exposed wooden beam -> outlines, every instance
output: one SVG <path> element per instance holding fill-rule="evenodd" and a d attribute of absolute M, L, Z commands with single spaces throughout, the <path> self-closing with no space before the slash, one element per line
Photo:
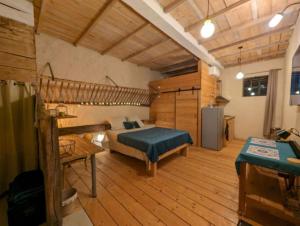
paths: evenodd
<path fill-rule="evenodd" d="M 145 27 L 149 25 L 149 23 L 145 22 L 147 23 L 144 23 L 133 31 L 126 36 L 127 37 L 122 38 L 107 48 L 102 51 L 101 54 L 105 54 L 109 52 L 110 51 L 123 43 L 134 36 L 137 33 L 145 28 Z"/>
<path fill-rule="evenodd" d="M 187 0 L 176 0 L 166 6 L 165 8 L 164 6 L 164 12 L 167 13 L 171 12 L 173 10 L 186 1 Z"/>
<path fill-rule="evenodd" d="M 122 61 L 128 60 L 138 55 L 143 53 L 156 47 L 157 46 L 158 46 L 163 43 L 165 43 L 171 40 L 172 39 L 166 38 L 168 39 L 164 39 L 157 42 L 156 43 L 145 48 L 132 54 L 131 54 L 128 56 L 122 59 Z"/>
<path fill-rule="evenodd" d="M 209 16 L 210 19 L 212 19 L 231 10 L 235 8 L 240 6 L 241 5 L 250 1 L 251 0 L 241 0 L 223 9 L 216 12 Z M 197 28 L 202 25 L 206 18 L 204 18 L 200 20 L 186 27 L 185 26 L 185 31 L 188 32 L 196 28 Z"/>
<path fill-rule="evenodd" d="M 38 20 L 37 25 L 35 29 L 35 33 L 39 34 L 40 32 L 40 25 L 41 27 L 40 23 L 41 25 L 42 16 L 45 10 L 45 1 L 47 0 L 41 0 L 41 6 L 39 12 Z"/>
<path fill-rule="evenodd" d="M 211 53 L 227 48 L 231 47 L 235 45 L 239 45 L 245 42 L 251 41 L 262 37 L 265 36 L 271 35 L 271 34 L 283 32 L 289 30 L 294 25 L 289 25 L 281 28 L 265 32 L 262 33 L 248 38 L 244 39 L 231 43 L 221 46 L 218 47 L 213 49 L 208 50 L 209 53 Z"/>
<path fill-rule="evenodd" d="M 86 36 L 97 24 L 100 19 L 103 18 L 118 1 L 119 0 L 107 0 L 105 4 L 102 6 L 94 17 L 88 24 L 86 27 L 77 38 L 74 43 L 74 45 L 78 45 Z"/>
<path fill-rule="evenodd" d="M 177 48 L 175 49 L 174 49 L 170 51 L 164 53 L 154 57 L 146 60 L 146 61 L 140 63 L 136 63 L 140 66 L 145 66 L 151 63 L 152 63 L 157 60 L 167 56 L 171 54 L 175 53 L 179 51 L 183 51 L 183 49 L 181 48 Z"/>
<path fill-rule="evenodd" d="M 195 0 L 187 0 L 190 5 L 194 11 L 197 16 L 200 20 L 204 18 L 204 16 L 200 9 L 198 7 L 196 3 L 195 4 Z"/>
<path fill-rule="evenodd" d="M 198 62 L 198 60 L 193 57 L 193 58 L 171 65 L 157 68 L 158 67 L 151 68 L 151 70 L 155 70 L 159 71 L 163 73 L 170 71 L 172 71 L 180 69 L 187 67 L 193 66 L 197 64 Z"/>
<path fill-rule="evenodd" d="M 255 21 L 258 17 L 258 11 L 257 4 L 257 0 L 251 0 L 251 7 L 252 17 Z"/>
<path fill-rule="evenodd" d="M 257 46 L 253 48 L 245 49 L 243 49 L 242 53 L 241 51 L 242 55 L 244 53 L 248 53 L 254 51 L 260 50 L 266 48 L 270 48 L 275 46 L 284 45 L 282 44 L 287 44 L 290 42 L 287 40 L 285 41 L 274 42 L 266 45 L 261 46 Z M 216 56 L 216 58 L 222 60 L 224 58 L 226 58 L 234 56 L 237 56 L 241 53 L 239 52 L 235 52 L 237 53 L 230 54 L 228 55 Z"/>
<path fill-rule="evenodd" d="M 242 62 L 242 65 L 248 64 L 261 61 L 274 59 L 283 57 L 285 56 L 285 52 L 281 51 L 282 52 L 278 52 L 275 56 L 273 52 L 271 55 L 260 57 L 261 58 L 252 59 Z M 237 63 L 229 64 L 224 64 L 223 62 L 224 67 L 227 67 L 225 68 L 236 66 L 240 64 L 236 62 Z"/>

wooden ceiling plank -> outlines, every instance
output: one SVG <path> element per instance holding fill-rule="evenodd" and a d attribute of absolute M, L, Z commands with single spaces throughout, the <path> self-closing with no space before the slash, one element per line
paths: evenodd
<path fill-rule="evenodd" d="M 182 51 L 182 48 L 178 48 L 174 49 L 170 51 L 164 53 L 149 59 L 146 59 L 148 60 L 141 63 L 138 63 L 138 66 L 144 66 L 150 63 L 152 63 L 152 62 L 167 56 L 171 54 L 175 53 L 179 51 Z"/>
<path fill-rule="evenodd" d="M 228 48 L 232 46 L 241 44 L 245 42 L 246 42 L 260 38 L 264 36 L 267 36 L 272 34 L 286 31 L 292 28 L 293 26 L 294 25 L 290 25 L 277 29 L 273 30 L 256 35 L 245 39 L 242 39 L 238 41 L 224 45 L 221 46 L 213 49 L 208 50 L 209 53 L 211 53 L 224 49 Z"/>
<path fill-rule="evenodd" d="M 285 56 L 285 52 L 281 51 L 282 52 L 278 52 L 274 57 L 274 53 L 269 54 L 269 55 L 254 59 L 253 59 L 246 61 L 242 62 L 242 66 L 243 65 L 256 62 L 261 61 L 274 59 L 283 57 Z M 225 68 L 231 67 L 239 65 L 239 63 L 234 63 L 230 64 L 223 64 Z"/>
<path fill-rule="evenodd" d="M 109 52 L 110 51 L 123 43 L 134 36 L 137 33 L 142 30 L 147 26 L 151 24 L 147 23 L 144 23 L 140 26 L 125 37 L 122 38 L 115 43 L 114 43 L 110 46 L 101 52 L 101 54 L 105 54 Z"/>
<path fill-rule="evenodd" d="M 246 53 L 254 51 L 259 50 L 270 47 L 278 46 L 282 44 L 287 44 L 290 42 L 288 40 L 284 41 L 274 42 L 266 45 L 260 46 L 255 46 L 257 47 L 247 49 L 242 51 L 242 55 L 244 53 Z M 238 51 L 237 53 L 235 53 L 227 55 L 219 56 L 215 58 L 219 59 L 225 58 L 229 57 L 236 56 L 240 54 Z"/>
<path fill-rule="evenodd" d="M 38 35 L 40 32 L 41 27 L 40 23 L 41 25 L 42 15 L 44 14 L 45 10 L 45 4 L 47 3 L 44 3 L 48 0 L 41 0 L 41 6 L 39 11 L 38 22 L 37 26 L 35 30 L 35 31 Z"/>
<path fill-rule="evenodd" d="M 173 10 L 179 6 L 187 0 L 176 0 L 174 1 L 165 7 L 164 8 L 164 12 L 167 13 L 171 12 Z"/>
<path fill-rule="evenodd" d="M 257 0 L 251 0 L 251 7 L 252 17 L 255 21 L 258 17 L 258 13 Z"/>
<path fill-rule="evenodd" d="M 118 1 L 119 0 L 107 0 L 105 4 L 101 7 L 95 16 L 88 24 L 86 27 L 81 33 L 78 38 L 77 38 L 73 44 L 76 46 L 81 42 L 92 29 L 96 26 L 97 22 L 107 14 L 110 10 Z"/>
<path fill-rule="evenodd" d="M 229 6 L 210 15 L 209 18 L 212 19 L 220 15 L 225 14 L 225 13 L 250 1 L 251 0 L 241 0 L 237 2 L 233 4 L 232 4 Z M 206 18 L 204 18 L 184 28 L 186 32 L 188 32 L 196 28 L 197 28 L 202 25 Z"/>
<path fill-rule="evenodd" d="M 200 20 L 204 18 L 204 16 L 200 9 L 199 8 L 196 4 L 194 0 L 187 0 L 189 4 L 192 8 L 197 16 Z"/>
<path fill-rule="evenodd" d="M 128 56 L 122 59 L 122 61 L 128 60 L 136 56 L 154 48 L 157 46 L 158 46 L 163 43 L 170 41 L 170 39 L 168 38 L 166 39 L 164 39 L 157 42 L 156 43 L 145 48 L 132 54 L 131 54 Z"/>

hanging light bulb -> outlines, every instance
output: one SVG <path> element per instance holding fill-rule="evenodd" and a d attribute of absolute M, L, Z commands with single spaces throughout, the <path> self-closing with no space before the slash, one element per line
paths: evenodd
<path fill-rule="evenodd" d="M 243 79 L 244 78 L 244 74 L 241 69 L 241 52 L 243 47 L 241 46 L 239 47 L 240 51 L 240 57 L 238 58 L 238 62 L 240 66 L 240 70 L 239 71 L 236 75 L 236 79 Z"/>
<path fill-rule="evenodd" d="M 204 24 L 201 29 L 201 36 L 204 38 L 208 38 L 212 36 L 214 34 L 215 30 L 215 26 L 210 19 L 206 19 L 208 20 L 205 20 Z"/>
<path fill-rule="evenodd" d="M 271 20 L 269 21 L 268 26 L 271 28 L 276 27 L 281 21 L 283 17 L 283 14 L 281 13 L 277 13 L 277 14 L 273 16 Z"/>
<path fill-rule="evenodd" d="M 200 32 L 202 37 L 204 38 L 208 38 L 212 36 L 214 34 L 215 30 L 215 26 L 211 19 L 209 19 L 209 0 L 208 0 L 207 17 L 207 19 L 205 20 Z"/>

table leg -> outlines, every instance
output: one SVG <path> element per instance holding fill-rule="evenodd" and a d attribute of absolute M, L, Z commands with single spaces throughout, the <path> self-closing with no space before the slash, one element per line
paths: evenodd
<path fill-rule="evenodd" d="M 245 204 L 246 190 L 246 164 L 248 163 L 242 162 L 240 166 L 239 184 L 239 208 L 238 212 L 241 216 L 245 215 L 246 203 Z"/>
<path fill-rule="evenodd" d="M 91 154 L 91 165 L 92 181 L 92 197 L 97 197 L 96 186 L 96 158 L 94 153 L 92 156 Z"/>

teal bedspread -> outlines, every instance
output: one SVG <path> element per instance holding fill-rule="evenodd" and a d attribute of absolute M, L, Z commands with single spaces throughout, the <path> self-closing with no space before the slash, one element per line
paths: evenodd
<path fill-rule="evenodd" d="M 295 175 L 300 176 L 300 165 L 298 164 L 293 164 L 287 161 L 287 158 L 296 158 L 296 157 L 292 149 L 289 145 L 290 144 L 284 143 L 276 142 L 276 148 L 279 152 L 279 160 L 254 155 L 247 153 L 247 148 L 248 150 L 249 145 L 255 145 L 250 143 L 251 138 L 252 137 L 248 138 L 247 143 L 245 144 L 235 162 L 236 168 L 238 175 L 240 172 L 240 165 L 242 162 L 246 162 L 251 164 L 268 168 L 283 172 L 288 173 Z M 255 146 L 260 146 L 265 147 L 267 146 L 257 145 Z"/>
<path fill-rule="evenodd" d="M 192 144 L 193 142 L 188 132 L 174 129 L 163 128 L 157 127 L 153 127 L 155 128 L 151 128 L 137 131 L 122 133 L 118 135 L 118 141 L 121 143 L 137 149 L 146 153 L 148 157 L 151 162 L 157 162 L 160 155 L 168 151 L 186 143 Z"/>

